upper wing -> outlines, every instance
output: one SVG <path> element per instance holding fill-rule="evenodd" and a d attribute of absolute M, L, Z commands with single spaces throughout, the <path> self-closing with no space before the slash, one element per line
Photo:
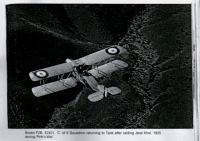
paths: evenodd
<path fill-rule="evenodd" d="M 71 77 L 66 79 L 65 79 L 58 81 L 57 81 L 50 83 L 39 86 L 32 88 L 32 91 L 35 96 L 38 97 L 42 96 L 56 92 L 67 89 L 74 87 L 77 85 L 77 80 L 75 78 Z"/>
<path fill-rule="evenodd" d="M 88 71 L 90 73 L 95 77 L 98 78 L 104 76 L 106 76 L 113 72 L 126 67 L 128 66 L 128 64 L 120 60 L 115 60 L 113 61 L 108 63 L 93 69 Z"/>
<path fill-rule="evenodd" d="M 30 72 L 29 75 L 32 81 L 36 81 L 40 80 L 54 76 L 66 73 L 73 71 L 73 65 L 70 63 L 65 63 L 61 64 L 50 67 L 38 70 Z"/>
<path fill-rule="evenodd" d="M 83 64 L 87 65 L 91 65 L 104 60 L 114 56 L 125 52 L 126 50 L 125 48 L 115 45 L 110 47 L 96 52 L 81 58 L 74 61 L 74 62 L 75 67 L 77 63 L 77 65 Z"/>
<path fill-rule="evenodd" d="M 73 67 L 76 66 L 83 65 L 83 64 L 87 65 L 91 65 L 101 61 L 109 58 L 115 55 L 121 54 L 122 53 L 126 51 L 126 49 L 116 45 L 99 51 L 86 56 L 79 59 L 73 61 L 69 63 L 65 63 L 53 66 L 30 72 L 29 75 L 32 81 L 37 81 L 41 80 L 58 75 L 66 73 L 73 71 Z"/>

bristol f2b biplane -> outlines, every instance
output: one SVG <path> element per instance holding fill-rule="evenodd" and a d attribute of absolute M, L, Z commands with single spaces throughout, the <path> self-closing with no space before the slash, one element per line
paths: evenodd
<path fill-rule="evenodd" d="M 97 80 L 96 79 L 110 75 L 113 72 L 124 68 L 128 66 L 128 64 L 120 60 L 115 60 L 103 65 L 99 66 L 98 67 L 99 62 L 101 62 L 114 56 L 126 52 L 126 49 L 122 47 L 115 45 L 91 54 L 76 60 L 66 59 L 66 62 L 61 64 L 46 68 L 30 72 L 29 75 L 32 81 L 39 81 L 42 83 L 40 86 L 34 87 L 32 89 L 33 94 L 37 97 L 43 96 L 46 95 L 74 87 L 77 85 L 77 82 L 80 82 L 85 85 L 89 85 L 91 89 L 95 91 L 95 93 L 89 95 L 88 98 L 90 101 L 95 102 L 100 100 L 104 97 L 107 97 L 108 94 L 115 95 L 121 93 L 121 90 L 117 87 L 111 87 L 107 88 L 103 85 L 98 84 Z M 47 78 L 53 77 L 54 76 L 60 76 L 58 77 L 58 81 L 51 82 L 46 84 L 44 83 Z M 63 77 L 67 72 L 67 76 L 68 77 L 64 78 Z"/>

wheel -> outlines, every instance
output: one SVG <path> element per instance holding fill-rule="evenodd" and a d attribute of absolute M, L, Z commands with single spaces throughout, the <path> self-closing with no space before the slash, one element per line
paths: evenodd
<path fill-rule="evenodd" d="M 106 52 L 111 55 L 114 55 L 119 54 L 120 50 L 116 47 L 111 47 L 107 49 L 106 48 Z"/>
<path fill-rule="evenodd" d="M 42 78 L 46 78 L 48 76 L 48 72 L 44 70 L 38 70 L 40 71 L 36 71 L 35 74 L 37 77 Z"/>

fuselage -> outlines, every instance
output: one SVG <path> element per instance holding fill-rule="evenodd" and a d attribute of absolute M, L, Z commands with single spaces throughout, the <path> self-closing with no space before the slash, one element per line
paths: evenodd
<path fill-rule="evenodd" d="M 93 76 L 89 73 L 88 72 L 89 68 L 91 68 L 91 66 L 83 65 L 79 65 L 81 66 L 74 67 L 73 72 L 72 70 L 72 74 L 77 80 L 78 81 L 85 85 L 88 84 L 92 90 L 97 91 L 104 93 L 106 92 L 106 87 L 103 85 L 98 84 L 98 83 L 94 77 L 95 76 Z M 67 58 L 66 61 L 67 63 L 72 62 L 74 61 L 72 60 Z M 106 94 L 107 96 L 107 93 Z"/>

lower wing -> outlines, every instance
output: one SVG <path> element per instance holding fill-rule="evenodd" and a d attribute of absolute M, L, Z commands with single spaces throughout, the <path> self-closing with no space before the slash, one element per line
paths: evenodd
<path fill-rule="evenodd" d="M 56 92 L 67 89 L 74 87 L 77 85 L 77 80 L 75 78 L 71 77 L 70 78 L 64 79 L 57 81 L 42 85 L 35 87 L 32 88 L 32 91 L 35 96 L 38 97 L 50 94 Z"/>
<path fill-rule="evenodd" d="M 46 68 L 45 68 L 38 70 L 30 72 L 29 75 L 32 81 L 37 81 L 45 79 L 51 77 L 66 73 L 73 71 L 73 65 L 70 63 L 63 63 L 58 65 L 57 65 Z"/>
<path fill-rule="evenodd" d="M 128 64 L 120 60 L 115 60 L 113 61 L 108 63 L 93 69 L 88 71 L 88 72 L 94 76 L 96 78 L 97 78 L 101 77 L 106 76 L 113 72 L 124 68 L 128 66 Z"/>

